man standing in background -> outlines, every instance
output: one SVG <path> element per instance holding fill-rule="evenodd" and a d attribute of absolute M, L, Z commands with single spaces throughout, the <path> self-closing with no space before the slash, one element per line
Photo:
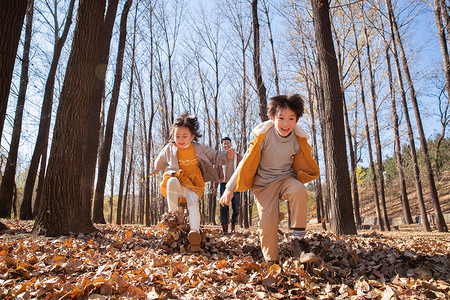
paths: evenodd
<path fill-rule="evenodd" d="M 216 183 L 214 192 L 217 196 L 217 186 L 219 186 L 220 196 L 222 196 L 228 181 L 237 167 L 237 166 L 242 159 L 242 154 L 235 153 L 234 159 L 228 161 L 227 165 L 217 165 L 216 168 L 218 173 L 219 179 L 219 184 Z M 240 203 L 240 192 L 235 192 L 231 202 L 232 213 L 231 218 L 231 232 L 235 232 L 235 226 L 238 220 Z M 228 233 L 228 225 L 230 221 L 229 214 L 229 206 L 227 205 L 225 206 L 220 206 L 220 221 L 222 225 L 223 233 L 226 234 Z M 227 150 L 231 148 L 232 144 L 230 137 L 224 137 L 221 141 L 222 146 L 223 150 Z"/>

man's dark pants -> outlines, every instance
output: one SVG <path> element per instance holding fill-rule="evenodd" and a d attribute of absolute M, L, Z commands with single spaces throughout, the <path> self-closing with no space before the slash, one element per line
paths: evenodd
<path fill-rule="evenodd" d="M 231 218 L 231 222 L 232 224 L 236 224 L 238 220 L 240 203 L 240 194 L 239 192 L 235 192 L 231 202 L 232 213 Z M 228 224 L 229 218 L 229 206 L 225 205 L 225 206 L 220 205 L 220 220 L 222 225 L 224 225 Z M 220 190 L 220 196 L 222 196 L 224 192 L 226 187 L 226 183 L 221 183 L 219 184 Z"/>

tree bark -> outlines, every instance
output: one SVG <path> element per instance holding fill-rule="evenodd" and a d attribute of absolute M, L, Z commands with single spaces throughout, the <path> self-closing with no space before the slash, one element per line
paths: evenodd
<path fill-rule="evenodd" d="M 327 0 L 311 0 L 313 14 L 314 28 L 318 56 L 321 63 L 322 79 L 325 101 L 326 139 L 328 150 L 326 158 L 330 172 L 330 178 L 333 189 L 332 191 L 331 212 L 331 227 L 334 232 L 338 234 L 356 234 L 356 227 L 354 222 L 350 183 L 348 169 L 345 139 L 345 132 L 343 119 L 342 96 L 342 90 L 340 84 L 336 58 L 331 31 L 331 24 L 329 16 L 329 4 Z"/>
<path fill-rule="evenodd" d="M 267 99 L 266 90 L 262 76 L 262 72 L 260 62 L 260 36 L 259 29 L 258 10 L 257 6 L 258 4 L 258 0 L 252 0 L 252 8 L 253 30 L 253 44 L 254 48 L 253 57 L 253 64 L 255 80 L 257 90 L 259 99 L 259 111 L 260 117 L 262 122 L 268 120 L 267 111 Z"/>
<path fill-rule="evenodd" d="M 16 55 L 28 2 L 27 0 L 18 0 L 14 1 L 0 1 L 0 83 L 0 134 L 3 133 L 4 120 L 5 120 L 9 94 L 13 73 Z M 4 210 L 1 207 L 0 210 Z"/>
<path fill-rule="evenodd" d="M 349 152 L 351 176 L 350 177 L 354 212 L 356 225 L 358 226 L 362 224 L 359 205 L 359 196 L 357 180 L 356 174 L 357 168 L 357 163 L 356 154 L 354 150 L 351 131 L 350 127 L 349 118 L 346 100 L 344 91 L 342 91 L 343 103 L 344 115 L 343 113 L 344 118 L 346 134 Z M 356 29 L 355 22 L 353 16 L 351 8 L 350 10 L 352 27 L 355 37 L 355 41 L 356 47 L 358 47 L 356 33 Z M 345 85 L 344 84 L 342 61 L 340 52 L 338 52 L 338 55 L 341 67 L 340 69 L 340 78 L 341 86 Z M 355 51 L 359 54 L 359 49 Z M 356 114 L 356 107 L 355 112 Z"/>
<path fill-rule="evenodd" d="M 322 144 L 323 154 L 325 158 L 327 154 L 327 146 L 326 139 L 327 131 L 325 123 L 325 105 L 324 94 L 322 85 L 323 79 L 322 80 L 321 64 L 319 58 L 316 61 L 316 66 L 318 75 L 318 79 L 316 85 L 316 89 L 315 93 L 318 100 L 317 103 L 317 110 L 319 113 L 319 121 L 320 127 L 322 134 Z M 324 159 L 325 173 L 325 206 L 323 211 L 326 222 L 330 222 L 330 213 L 331 199 L 330 186 L 331 182 L 329 178 L 330 178 L 330 168 L 328 168 L 328 163 L 326 159 Z"/>
<path fill-rule="evenodd" d="M 128 171 L 126 189 L 125 188 L 124 202 L 123 213 L 124 211 L 124 219 L 127 223 L 131 223 L 131 213 L 125 214 L 125 212 L 130 211 L 131 207 L 131 195 L 129 195 L 130 187 L 132 183 L 134 187 L 134 182 L 131 181 L 134 176 L 134 169 L 133 165 L 134 161 L 135 136 L 135 132 L 136 120 L 135 115 L 136 111 L 134 107 L 133 129 L 132 132 L 131 150 L 130 154 Z M 130 83 L 130 106 L 132 97 L 131 95 L 132 87 L 132 80 Z M 128 141 L 124 139 L 125 149 Z M 133 202 L 134 200 L 134 191 L 133 193 Z M 125 137 L 128 134 L 124 134 L 124 138 Z M 133 61 L 134 64 L 134 58 Z M 133 77 L 130 78 L 133 79 Z M 128 124 L 128 119 L 127 122 Z"/>
<path fill-rule="evenodd" d="M 373 199 L 376 211 L 377 220 L 381 230 L 384 230 L 384 222 L 381 217 L 380 207 L 379 203 L 379 199 L 377 183 L 377 176 L 375 171 L 370 133 L 368 122 L 367 112 L 366 105 L 365 96 L 365 92 L 363 80 L 363 76 L 361 62 L 359 45 L 358 36 L 354 29 L 354 37 L 356 50 L 360 89 L 361 93 L 361 101 L 363 106 L 364 122 L 364 126 L 365 130 L 368 149 L 369 157 L 370 168 L 372 175 L 371 181 L 373 193 Z M 365 28 L 365 35 L 367 38 L 367 33 Z"/>
<path fill-rule="evenodd" d="M 93 210 L 98 214 L 98 207 L 99 203 L 104 201 L 104 196 L 108 165 L 110 160 L 110 156 L 115 119 L 119 96 L 123 70 L 123 61 L 127 31 L 126 28 L 128 14 L 133 0 L 127 0 L 123 7 L 120 24 L 120 29 L 118 51 L 116 65 L 115 79 L 114 80 L 113 89 L 106 124 L 104 141 L 100 152 L 100 156 L 98 166 L 97 182 L 94 199 L 94 203 L 97 203 L 97 208 Z M 100 220 L 94 219 L 97 221 L 102 221 Z M 119 223 L 119 220 L 115 221 Z"/>
<path fill-rule="evenodd" d="M 413 107 L 415 117 L 421 145 L 421 150 L 423 157 L 426 173 L 426 175 L 430 191 L 433 209 L 436 216 L 436 224 L 439 232 L 448 232 L 448 228 L 445 221 L 440 205 L 436 187 L 432 168 L 428 151 L 428 147 L 425 136 L 422 123 L 414 86 L 412 81 L 406 56 L 398 27 L 395 20 L 391 2 L 390 0 L 386 0 L 387 9 L 390 17 L 390 23 L 394 30 L 396 44 L 398 45 L 400 52 L 400 56 L 410 95 L 410 99 Z"/>
<path fill-rule="evenodd" d="M 309 109 L 310 114 L 311 118 L 312 144 L 313 152 L 313 156 L 316 162 L 319 162 L 317 147 L 317 140 L 316 135 L 317 135 L 315 118 L 314 105 L 312 97 L 313 93 L 311 87 L 309 76 L 309 74 L 305 74 L 305 81 L 307 89 Z M 317 219 L 319 223 L 322 223 L 322 227 L 326 228 L 325 222 L 323 222 L 324 211 L 323 208 L 323 200 L 322 193 L 321 180 L 320 175 L 314 182 L 315 196 L 316 200 L 317 212 Z M 304 66 L 307 73 L 309 70 L 307 67 L 306 55 L 304 54 Z M 306 53 L 306 47 L 304 44 L 303 47 Z"/>
<path fill-rule="evenodd" d="M 22 26 L 27 6 L 27 0 L 18 0 L 13 2 L 7 1 L 0 1 L 0 71 L 0 134 L 3 133 L 4 120 L 5 120 L 9 94 L 13 74 L 15 59 L 20 38 Z M 0 214 L 7 211 L 7 208 L 0 204 Z M 0 222 L 0 229 L 6 229 L 7 227 Z"/>
<path fill-rule="evenodd" d="M 372 105 L 372 121 L 373 133 L 375 140 L 375 146 L 376 164 L 378 176 L 378 180 L 380 188 L 380 198 L 382 211 L 383 215 L 384 226 L 386 230 L 390 231 L 390 226 L 387 211 L 385 197 L 385 186 L 383 170 L 383 166 L 381 145 L 380 138 L 378 122 L 377 109 L 377 97 L 376 95 L 374 78 L 375 76 L 373 69 L 368 32 L 367 31 L 367 26 L 365 22 L 365 17 L 363 14 L 364 26 L 364 32 L 366 43 L 367 58 L 368 62 L 367 63 L 369 67 L 370 89 L 371 93 Z M 363 10 L 363 7 L 360 8 Z"/>
<path fill-rule="evenodd" d="M 29 0 L 26 15 L 25 41 L 24 41 L 22 61 L 20 82 L 18 99 L 17 100 L 13 129 L 8 156 L 0 187 L 0 217 L 4 217 L 9 218 L 11 215 L 11 209 L 14 190 L 18 152 L 22 126 L 22 121 L 26 95 L 29 80 L 28 75 L 29 70 L 31 38 L 32 38 L 32 28 L 34 5 L 34 0 Z"/>
<path fill-rule="evenodd" d="M 399 128 L 399 119 L 397 111 L 396 102 L 396 94 L 391 66 L 391 61 L 389 52 L 390 44 L 391 40 L 387 41 L 384 32 L 384 26 L 382 20 L 382 36 L 385 43 L 385 55 L 386 59 L 387 69 L 390 91 L 391 101 L 391 105 L 393 121 L 394 141 L 394 152 L 396 164 L 397 171 L 399 176 L 400 196 L 401 201 L 403 209 L 404 217 L 406 224 L 412 224 L 413 222 L 410 209 L 407 192 L 406 183 L 404 172 L 403 163 L 401 153 L 401 148 Z"/>
<path fill-rule="evenodd" d="M 407 126 L 408 135 L 410 143 L 410 149 L 412 160 L 413 160 L 414 178 L 421 216 L 421 221 L 425 230 L 427 231 L 431 231 L 430 225 L 427 216 L 423 195 L 422 185 L 420 175 L 416 150 L 415 146 L 414 135 L 412 129 L 407 102 L 406 99 L 406 94 L 403 82 L 403 78 L 396 45 L 394 29 L 393 16 L 388 12 L 388 17 L 390 25 L 391 42 L 393 42 L 391 49 L 392 50 L 396 67 L 397 77 L 399 85 L 402 105 L 404 113 L 405 118 L 405 122 Z M 388 2 L 385 3 L 388 5 Z"/>
<path fill-rule="evenodd" d="M 111 167 L 111 176 L 110 174 L 111 180 L 111 187 L 110 204 L 110 216 L 109 223 L 112 224 L 113 222 L 113 207 L 114 189 L 114 183 L 115 165 L 115 154 L 113 154 L 113 163 Z"/>
<path fill-rule="evenodd" d="M 35 209 L 39 207 L 39 203 L 31 210 L 33 193 L 38 169 L 40 163 L 45 165 L 44 153 L 47 153 L 48 141 L 51 119 L 53 100 L 55 79 L 57 68 L 63 47 L 67 38 L 72 21 L 75 0 L 71 0 L 68 10 L 63 31 L 61 37 L 57 36 L 57 31 L 55 31 L 55 42 L 52 61 L 46 83 L 43 102 L 41 110 L 40 122 L 37 139 L 35 144 L 25 184 L 23 198 L 20 213 L 20 220 L 30 219 L 38 213 Z M 45 167 L 43 168 L 44 173 L 39 176 L 43 179 L 45 173 Z M 55 28 L 60 27 L 56 23 Z"/>
<path fill-rule="evenodd" d="M 89 233 L 95 231 L 89 215 L 84 214 L 80 201 L 81 194 L 80 185 L 80 178 L 82 174 L 82 152 L 85 139 L 86 126 L 85 121 L 88 115 L 89 105 L 89 96 L 92 90 L 98 47 L 98 41 L 100 37 L 105 6 L 105 1 L 95 1 L 81 0 L 79 4 L 78 13 L 72 48 L 67 67 L 58 110 L 56 117 L 48 168 L 45 180 L 42 199 L 43 207 L 38 216 L 32 232 L 39 235 L 54 236 L 65 235 L 71 232 L 78 232 Z"/>
<path fill-rule="evenodd" d="M 445 7 L 445 0 L 434 0 L 436 26 L 437 24 L 439 38 L 441 49 L 443 61 L 445 76 L 446 80 L 446 84 L 447 98 L 450 94 L 450 61 L 447 43 L 447 38 L 445 34 L 444 25 L 442 22 L 442 17 L 444 17 L 445 22 L 445 26 L 449 26 L 449 15 Z M 446 109 L 445 109 L 443 114 L 441 109 L 441 115 L 442 133 L 436 144 L 435 153 L 435 173 L 438 179 L 440 176 L 440 170 L 439 151 L 440 145 L 445 135 L 446 127 L 448 123 L 448 118 L 447 113 L 449 105 L 449 101 L 447 101 Z M 441 99 L 439 99 L 439 104 L 441 104 Z"/>
<path fill-rule="evenodd" d="M 149 124 L 148 131 L 148 137 L 146 147 L 146 154 L 147 164 L 146 175 L 150 174 L 151 164 L 151 154 L 153 146 L 152 131 L 153 123 L 155 112 L 154 104 L 153 83 L 154 54 L 153 35 L 153 7 L 150 0 L 150 17 L 149 15 L 150 23 L 149 22 L 150 30 L 150 72 L 149 76 L 150 86 L 150 95 L 151 107 Z M 152 223 L 152 219 L 156 225 L 156 218 L 152 216 L 151 211 L 151 206 L 154 202 L 153 198 L 150 194 L 150 181 L 147 176 L 146 185 L 145 213 L 145 225 L 149 227 Z"/>
<path fill-rule="evenodd" d="M 442 54 L 443 62 L 446 84 L 447 95 L 450 95 L 450 62 L 446 36 L 445 33 L 444 26 L 442 22 L 441 4 L 441 0 L 434 0 L 435 18 L 436 23 L 438 31 L 440 45 Z"/>
<path fill-rule="evenodd" d="M 103 25 L 99 51 L 97 58 L 96 76 L 94 80 L 94 86 L 90 100 L 91 107 L 89 112 L 87 137 L 83 154 L 84 156 L 85 165 L 82 186 L 82 202 L 88 204 L 90 210 L 93 193 L 95 177 L 95 171 L 97 160 L 99 144 L 100 128 L 100 116 L 103 94 L 104 96 L 106 71 L 109 61 L 111 38 L 117 12 L 118 4 L 118 0 L 109 0 Z M 104 199 L 96 198 L 97 201 L 94 201 L 92 219 L 93 223 L 106 223 L 103 210 L 104 206 Z"/>
<path fill-rule="evenodd" d="M 272 56 L 272 60 L 274 71 L 274 79 L 276 90 L 276 94 L 280 96 L 279 80 L 277 64 L 277 61 L 274 48 L 274 43 L 272 31 L 271 24 L 269 16 L 269 9 L 265 0 L 262 1 L 263 5 L 264 12 L 265 14 L 267 19 L 267 23 L 269 35 L 269 40 L 271 47 Z"/>
<path fill-rule="evenodd" d="M 134 84 L 133 81 L 134 77 L 135 61 L 135 41 L 134 39 L 132 49 L 132 57 L 130 75 L 130 80 L 128 94 L 128 102 L 125 123 L 123 138 L 122 153 L 122 160 L 119 185 L 119 191 L 117 209 L 117 215 L 116 222 L 118 225 L 122 224 L 122 207 L 123 193 L 125 182 L 125 175 L 127 154 L 127 150 L 128 130 L 130 113 L 132 101 L 132 93 Z M 127 0 L 127 4 L 129 1 L 131 6 L 132 0 L 128 0 Z"/>
<path fill-rule="evenodd" d="M 45 144 L 44 150 L 42 154 L 42 155 L 38 180 L 36 191 L 36 195 L 34 204 L 33 209 L 33 217 L 37 217 L 38 214 L 42 206 L 42 200 L 41 202 L 43 187 L 43 185 L 45 177 L 46 165 L 47 161 L 48 145 L 48 141 L 46 141 Z"/>

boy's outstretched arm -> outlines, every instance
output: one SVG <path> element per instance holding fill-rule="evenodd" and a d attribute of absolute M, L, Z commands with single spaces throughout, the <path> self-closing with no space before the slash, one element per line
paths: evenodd
<path fill-rule="evenodd" d="M 226 188 L 220 199 L 220 203 L 222 206 L 229 205 L 230 205 L 231 200 L 233 197 L 234 193 L 231 189 L 227 188 Z"/>

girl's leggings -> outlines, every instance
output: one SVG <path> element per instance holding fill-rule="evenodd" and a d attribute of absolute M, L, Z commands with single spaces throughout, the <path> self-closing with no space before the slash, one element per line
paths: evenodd
<path fill-rule="evenodd" d="M 176 211 L 178 206 L 178 199 L 184 197 L 186 198 L 188 212 L 189 214 L 190 229 L 193 230 L 199 231 L 200 227 L 200 219 L 199 204 L 198 206 L 199 199 L 197 194 L 190 189 L 184 186 L 180 183 L 179 179 L 175 177 L 170 177 L 167 182 L 167 189 L 168 203 L 169 211 Z"/>

